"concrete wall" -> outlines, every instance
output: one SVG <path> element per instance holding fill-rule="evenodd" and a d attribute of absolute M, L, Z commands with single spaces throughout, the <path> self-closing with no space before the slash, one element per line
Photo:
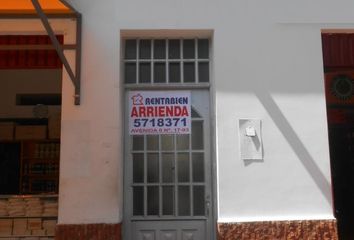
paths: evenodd
<path fill-rule="evenodd" d="M 332 218 L 332 208 L 326 118 L 321 51 L 320 29 L 310 26 L 296 26 L 270 25 L 245 34 L 234 40 L 227 43 L 215 36 L 215 45 L 223 43 L 231 46 L 236 42 L 232 55 L 224 48 L 215 46 L 215 73 L 218 146 L 219 181 L 219 221 L 255 221 L 270 220 Z M 264 153 L 264 160 L 260 162 L 240 160 L 237 123 L 237 118 L 254 118 L 262 120 L 262 129 Z M 216 65 L 219 58 L 226 60 L 224 66 Z"/>
<path fill-rule="evenodd" d="M 62 77 L 61 70 L 38 69 L 32 70 L 17 69 L 15 70 L 0 70 L 0 77 L 1 81 L 0 94 L 1 98 L 0 105 L 0 118 L 29 118 L 33 117 L 33 106 L 16 106 L 16 94 L 61 94 L 61 83 Z M 56 111 L 60 110 L 60 107 L 49 106 L 49 111 Z"/>

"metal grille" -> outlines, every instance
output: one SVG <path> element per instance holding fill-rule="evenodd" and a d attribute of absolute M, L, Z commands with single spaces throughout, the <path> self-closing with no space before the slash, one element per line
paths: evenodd
<path fill-rule="evenodd" d="M 210 74 L 209 47 L 209 39 L 130 39 L 125 41 L 124 54 L 124 80 L 125 84 L 184 84 L 209 83 Z"/>
<path fill-rule="evenodd" d="M 183 135 L 141 135 L 131 136 L 131 154 L 133 165 L 132 181 L 133 207 L 133 218 L 181 218 L 202 218 L 206 215 L 205 196 L 205 148 L 203 132 L 203 119 L 193 110 L 192 127 L 192 133 Z"/>

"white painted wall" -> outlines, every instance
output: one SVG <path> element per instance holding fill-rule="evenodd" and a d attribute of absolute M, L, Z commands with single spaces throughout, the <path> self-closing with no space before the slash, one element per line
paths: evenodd
<path fill-rule="evenodd" d="M 238 39 L 234 54 L 229 59 L 228 68 L 219 69 L 215 66 L 215 75 L 219 74 L 221 80 L 219 84 L 216 76 L 217 115 L 219 180 L 219 221 L 242 221 L 332 218 L 332 209 L 325 104 L 323 82 L 320 30 L 313 26 L 274 25 L 266 28 L 251 32 Z M 263 130 L 264 162 L 243 161 L 239 158 L 237 122 L 237 118 L 253 118 L 262 119 Z M 227 55 L 226 50 L 215 47 L 215 59 Z"/>
<path fill-rule="evenodd" d="M 123 144 L 122 137 L 122 85 L 120 81 L 120 31 L 125 30 L 160 30 L 158 34 L 167 34 L 162 29 L 178 30 L 185 29 L 208 29 L 212 31 L 213 65 L 213 95 L 215 100 L 217 173 L 218 221 L 232 221 L 333 218 L 332 207 L 323 76 L 320 32 L 326 28 L 354 28 L 353 1 L 334 2 L 329 0 L 299 1 L 284 1 L 278 0 L 266 1 L 242 0 L 237 1 L 187 0 L 176 1 L 156 0 L 149 1 L 125 0 L 117 1 L 69 0 L 83 15 L 82 96 L 82 105 L 73 106 L 73 88 L 65 72 L 63 84 L 62 147 L 60 186 L 60 223 L 113 223 L 122 221 Z M 240 159 L 237 124 L 239 118 L 261 118 L 263 125 L 264 162 L 245 162 Z M 69 26 L 65 41 L 71 43 L 74 30 Z M 174 35 L 184 35 L 183 31 L 176 31 Z M 74 55 L 67 53 L 71 60 Z M 5 25 L 0 25 L 2 33 Z"/>

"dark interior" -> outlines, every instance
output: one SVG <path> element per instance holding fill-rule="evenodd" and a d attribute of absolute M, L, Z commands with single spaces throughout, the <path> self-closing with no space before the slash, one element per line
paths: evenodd
<path fill-rule="evenodd" d="M 337 220 L 339 240 L 354 240 L 354 95 L 354 56 L 353 52 L 354 42 L 354 35 L 351 33 L 324 33 L 322 35 L 323 57 L 324 61 L 326 96 L 329 143 L 330 152 L 334 207 L 334 213 Z"/>

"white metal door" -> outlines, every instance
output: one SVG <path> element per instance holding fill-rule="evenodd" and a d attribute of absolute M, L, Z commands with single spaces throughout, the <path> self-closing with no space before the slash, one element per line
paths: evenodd
<path fill-rule="evenodd" d="M 191 134 L 174 135 L 140 135 L 130 136 L 126 134 L 125 175 L 124 232 L 124 240 L 205 240 L 212 239 L 211 188 L 210 132 L 209 111 L 209 90 L 192 90 L 192 125 Z"/>

